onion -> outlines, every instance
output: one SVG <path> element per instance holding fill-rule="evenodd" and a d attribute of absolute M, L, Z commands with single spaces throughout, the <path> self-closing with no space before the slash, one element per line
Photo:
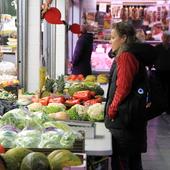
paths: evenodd
<path fill-rule="evenodd" d="M 61 111 L 61 112 L 54 113 L 48 114 L 50 118 L 52 118 L 56 120 L 69 120 L 69 117 L 66 112 Z"/>

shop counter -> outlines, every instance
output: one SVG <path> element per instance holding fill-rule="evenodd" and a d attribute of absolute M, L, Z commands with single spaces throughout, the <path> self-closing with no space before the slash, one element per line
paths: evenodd
<path fill-rule="evenodd" d="M 85 139 L 85 152 L 87 155 L 88 156 L 107 156 L 112 155 L 112 139 L 111 134 L 107 128 L 105 126 L 103 122 L 96 122 L 96 134 L 94 139 Z"/>

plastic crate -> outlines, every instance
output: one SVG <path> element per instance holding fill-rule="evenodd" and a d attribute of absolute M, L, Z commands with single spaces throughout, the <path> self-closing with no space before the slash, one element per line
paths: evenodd
<path fill-rule="evenodd" d="M 81 158 L 82 162 L 82 165 L 78 166 L 74 166 L 68 167 L 63 168 L 63 170 L 87 170 L 87 155 L 84 153 L 76 153 L 76 155 L 77 155 Z"/>

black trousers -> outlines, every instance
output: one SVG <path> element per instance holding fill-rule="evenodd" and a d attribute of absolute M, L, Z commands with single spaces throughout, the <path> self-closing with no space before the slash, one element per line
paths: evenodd
<path fill-rule="evenodd" d="M 129 153 L 121 155 L 119 151 L 119 147 L 117 143 L 113 137 L 112 139 L 112 149 L 113 151 L 111 164 L 112 168 L 112 170 L 143 170 L 142 166 L 141 153 L 127 154 Z"/>

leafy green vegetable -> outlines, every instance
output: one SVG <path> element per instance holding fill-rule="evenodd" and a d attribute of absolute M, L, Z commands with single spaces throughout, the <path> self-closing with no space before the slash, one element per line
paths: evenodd
<path fill-rule="evenodd" d="M 60 112 L 61 111 L 65 111 L 65 107 L 66 108 L 64 104 L 58 103 L 55 104 L 46 106 L 43 107 L 43 111 L 48 114 L 53 113 Z"/>
<path fill-rule="evenodd" d="M 75 120 L 88 120 L 87 107 L 84 106 L 79 104 L 75 104 L 77 105 L 72 106 L 67 112 L 70 118 L 70 119 Z"/>
<path fill-rule="evenodd" d="M 67 114 L 68 114 L 71 120 L 79 120 L 79 116 L 77 110 L 76 112 L 76 107 L 74 107 L 72 106 L 68 111 L 67 109 Z"/>

